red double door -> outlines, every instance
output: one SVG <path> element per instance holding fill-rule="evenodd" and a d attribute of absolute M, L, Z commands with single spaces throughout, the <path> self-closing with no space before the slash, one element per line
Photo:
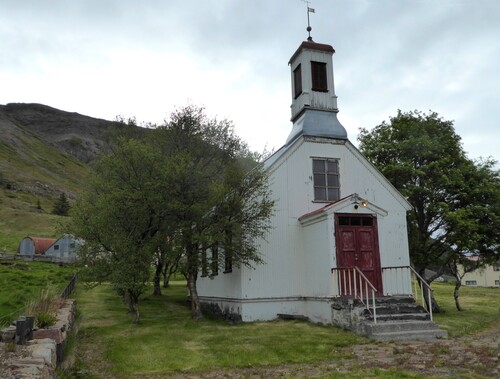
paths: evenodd
<path fill-rule="evenodd" d="M 351 268 L 358 267 L 377 290 L 377 294 L 382 294 L 382 284 L 380 258 L 378 244 L 378 240 L 377 219 L 370 215 L 336 214 L 335 221 L 337 256 L 337 267 L 342 268 Z"/>

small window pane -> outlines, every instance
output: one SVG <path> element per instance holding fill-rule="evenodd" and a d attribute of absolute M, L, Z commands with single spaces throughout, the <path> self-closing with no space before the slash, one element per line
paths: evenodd
<path fill-rule="evenodd" d="M 339 217 L 339 225 L 344 226 L 350 225 L 349 224 L 349 218 L 347 217 Z"/>
<path fill-rule="evenodd" d="M 315 188 L 314 191 L 315 196 L 315 200 L 326 200 L 326 189 L 324 188 Z"/>
<path fill-rule="evenodd" d="M 360 226 L 361 224 L 361 219 L 356 217 L 352 217 L 351 220 L 351 225 L 356 226 Z"/>
<path fill-rule="evenodd" d="M 328 173 L 338 173 L 338 161 L 334 160 L 328 160 L 327 163 L 327 167 Z"/>
<path fill-rule="evenodd" d="M 313 172 L 316 173 L 320 173 L 325 172 L 325 162 L 324 160 L 320 160 L 314 159 L 313 162 Z"/>
<path fill-rule="evenodd" d="M 373 219 L 371 218 L 363 218 L 362 221 L 362 225 L 365 226 L 372 226 L 373 224 Z"/>
<path fill-rule="evenodd" d="M 324 174 L 314 174 L 314 185 L 317 186 L 322 187 L 326 187 L 326 183 L 325 176 Z"/>
<path fill-rule="evenodd" d="M 327 175 L 328 185 L 330 187 L 339 187 L 338 176 L 339 175 L 333 174 L 329 174 Z"/>
<path fill-rule="evenodd" d="M 334 201 L 339 199 L 339 190 L 335 188 L 328 188 L 328 200 L 330 201 Z"/>

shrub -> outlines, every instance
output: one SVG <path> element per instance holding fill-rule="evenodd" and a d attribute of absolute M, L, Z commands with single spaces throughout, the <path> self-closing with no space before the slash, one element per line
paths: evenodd
<path fill-rule="evenodd" d="M 54 325 L 57 319 L 55 315 L 59 306 L 60 300 L 55 294 L 51 293 L 46 289 L 42 289 L 40 293 L 39 297 L 28 304 L 26 308 L 26 314 L 33 315 L 36 319 L 36 323 L 38 327 L 43 328 Z"/>
<path fill-rule="evenodd" d="M 46 328 L 51 326 L 55 324 L 57 320 L 57 317 L 52 314 L 43 312 L 39 312 L 35 317 L 36 317 L 36 325 L 40 328 Z"/>

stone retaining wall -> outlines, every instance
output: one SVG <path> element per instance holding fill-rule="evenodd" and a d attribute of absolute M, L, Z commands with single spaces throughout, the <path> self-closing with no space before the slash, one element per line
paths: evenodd
<path fill-rule="evenodd" d="M 48 379 L 57 378 L 55 371 L 56 366 L 62 362 L 64 345 L 74 322 L 76 310 L 76 300 L 65 300 L 61 306 L 57 313 L 57 321 L 54 326 L 44 329 L 35 329 L 33 333 L 33 339 L 23 346 L 16 345 L 16 352 L 5 355 L 0 372 L 0 377 L 5 378 L 39 378 Z M 1 335 L 4 345 L 0 347 L 5 350 L 5 343 L 11 343 L 15 334 L 15 329 L 10 328 L 3 330 Z"/>

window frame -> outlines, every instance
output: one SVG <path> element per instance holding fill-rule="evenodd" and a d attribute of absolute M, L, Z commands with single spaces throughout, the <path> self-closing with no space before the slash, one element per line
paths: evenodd
<path fill-rule="evenodd" d="M 212 256 L 211 257 L 211 275 L 216 277 L 219 273 L 219 261 L 218 263 L 219 257 L 219 248 L 217 244 L 214 244 L 211 249 Z"/>
<path fill-rule="evenodd" d="M 313 201 L 318 202 L 329 202 L 329 203 L 337 201 L 341 199 L 340 170 L 340 159 L 336 158 L 312 157 L 312 170 L 313 192 Z M 323 171 L 317 171 L 315 162 L 323 161 Z M 329 162 L 335 163 L 336 171 L 329 171 Z M 324 190 L 324 197 L 319 195 L 319 191 Z M 331 191 L 337 195 L 330 195 Z M 333 180 L 333 184 L 329 182 Z"/>
<path fill-rule="evenodd" d="M 303 91 L 302 84 L 302 75 L 301 64 L 299 64 L 295 69 L 293 72 L 294 86 L 294 99 L 296 99 L 301 95 Z"/>
<path fill-rule="evenodd" d="M 207 256 L 207 249 L 203 249 L 201 255 L 201 277 L 207 277 L 208 275 Z"/>
<path fill-rule="evenodd" d="M 312 90 L 318 92 L 328 92 L 327 66 L 326 62 L 311 61 L 311 80 Z"/>

